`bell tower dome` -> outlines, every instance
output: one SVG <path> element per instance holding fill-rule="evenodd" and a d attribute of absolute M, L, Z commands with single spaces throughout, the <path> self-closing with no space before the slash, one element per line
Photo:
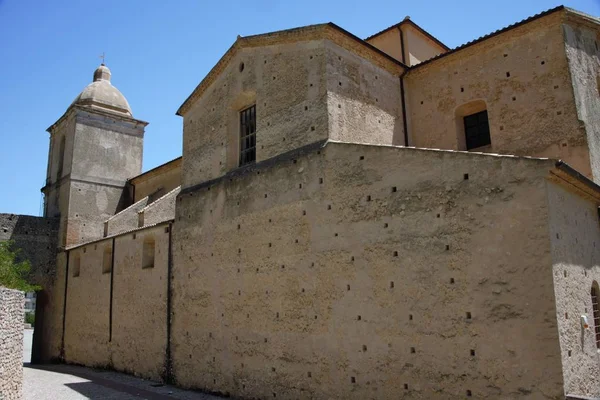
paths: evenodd
<path fill-rule="evenodd" d="M 111 72 L 106 65 L 102 64 L 93 72 L 93 81 L 85 87 L 63 114 L 48 130 L 50 137 L 50 144 L 46 184 L 42 190 L 45 194 L 44 215 L 50 217 L 60 216 L 61 220 L 59 246 L 66 246 L 103 237 L 103 222 L 126 206 L 130 200 L 126 188 L 126 180 L 141 173 L 144 129 L 148 123 L 134 118 L 129 104 L 123 95 L 111 82 Z"/>

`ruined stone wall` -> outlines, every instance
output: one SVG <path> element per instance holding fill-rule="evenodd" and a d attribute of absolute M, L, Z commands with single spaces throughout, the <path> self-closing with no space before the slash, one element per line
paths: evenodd
<path fill-rule="evenodd" d="M 329 143 L 323 148 L 263 163 L 179 194 L 173 237 L 173 302 L 172 341 L 174 374 L 179 384 L 249 398 L 377 399 L 418 398 L 454 399 L 469 396 L 484 398 L 563 398 L 562 373 L 552 278 L 545 177 L 552 166 L 550 161 L 425 150 Z"/>
<path fill-rule="evenodd" d="M 586 176 L 591 177 L 590 159 L 586 135 L 578 119 L 561 25 L 564 17 L 564 12 L 556 12 L 492 37 L 434 61 L 417 67 L 406 74 L 407 111 L 411 145 L 421 147 L 465 150 L 463 116 L 480 110 L 481 102 L 487 108 L 492 146 L 476 150 L 487 152 L 559 158 L 564 160 Z"/>
<path fill-rule="evenodd" d="M 583 197 L 578 193 L 566 190 L 560 186 L 549 183 L 550 237 L 552 245 L 552 268 L 556 297 L 556 316 L 559 330 L 565 387 L 565 394 L 595 397 L 600 396 L 600 367 L 598 363 L 598 348 L 596 342 L 595 327 L 591 294 L 591 289 L 594 281 L 600 283 L 600 227 L 598 219 L 598 204 Z M 591 327 L 583 330 L 580 317 L 586 314 Z"/>
<path fill-rule="evenodd" d="M 597 22 L 590 24 L 584 24 L 580 18 L 576 20 L 568 19 L 563 26 L 566 51 L 572 83 L 572 88 L 577 109 L 577 117 L 583 123 L 589 148 L 592 176 L 596 182 L 600 182 L 600 73 L 599 52 L 600 40 Z"/>
<path fill-rule="evenodd" d="M 14 247 L 20 250 L 20 258 L 30 260 L 31 266 L 30 281 L 41 286 L 42 290 L 37 292 L 36 311 L 36 322 L 33 340 L 32 357 L 32 363 L 47 362 L 60 357 L 60 344 L 62 329 L 62 271 L 57 264 L 57 255 L 60 262 L 60 256 L 57 252 L 59 232 L 59 218 L 49 218 L 10 214 L 0 214 L 0 241 L 10 240 L 14 242 Z"/>
<path fill-rule="evenodd" d="M 112 368 L 152 379 L 160 379 L 164 372 L 166 352 L 166 316 L 169 225 L 165 224 L 104 239 L 69 250 L 69 271 L 67 293 L 64 356 L 65 362 Z M 144 241 L 154 239 L 155 250 L 153 267 L 143 268 Z M 111 278 L 112 282 L 112 312 L 111 307 Z"/>
<path fill-rule="evenodd" d="M 24 215 L 8 214 L 0 214 L 0 241 L 14 241 L 14 249 L 20 249 L 20 259 L 30 261 L 32 268 L 31 273 L 34 280 L 40 284 L 52 282 L 54 270 L 56 254 L 56 239 L 58 232 L 59 222 L 57 218 L 48 218 Z"/>
<path fill-rule="evenodd" d="M 24 293 L 20 291 L 5 288 L 0 286 L 0 399 L 5 400 L 21 400 L 23 397 L 22 387 L 23 383 L 23 340 L 24 318 Z"/>
<path fill-rule="evenodd" d="M 390 73 L 369 61 L 350 52 L 330 42 L 326 42 L 327 105 L 328 109 L 328 135 L 330 139 L 335 140 L 358 143 L 381 144 L 404 144 L 404 136 L 400 93 L 400 81 L 398 75 Z"/>

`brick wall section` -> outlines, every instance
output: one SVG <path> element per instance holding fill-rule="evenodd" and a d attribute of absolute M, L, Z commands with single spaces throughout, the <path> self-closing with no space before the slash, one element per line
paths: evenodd
<path fill-rule="evenodd" d="M 20 291 L 0 287 L 0 399 L 5 400 L 18 400 L 23 398 L 22 390 L 23 372 L 22 358 L 23 350 L 24 293 Z"/>

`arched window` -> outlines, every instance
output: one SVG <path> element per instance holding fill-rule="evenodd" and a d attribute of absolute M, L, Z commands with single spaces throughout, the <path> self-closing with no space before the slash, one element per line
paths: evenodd
<path fill-rule="evenodd" d="M 600 290 L 597 282 L 595 280 L 592 285 L 591 292 L 591 297 L 593 313 L 593 320 L 594 324 L 595 336 L 597 348 L 600 348 L 600 308 L 598 302 L 599 300 L 598 295 L 600 294 Z"/>
<path fill-rule="evenodd" d="M 65 144 L 65 140 L 66 142 L 65 136 L 62 136 L 59 149 L 59 157 L 58 162 L 57 175 L 56 180 L 58 180 L 62 177 L 64 160 Z"/>

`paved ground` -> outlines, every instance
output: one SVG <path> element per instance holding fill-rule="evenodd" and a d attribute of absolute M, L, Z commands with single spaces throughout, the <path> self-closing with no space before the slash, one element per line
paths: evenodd
<path fill-rule="evenodd" d="M 163 386 L 156 382 L 144 380 L 119 373 L 107 371 L 102 371 L 81 367 L 65 365 L 55 365 L 35 366 L 29 365 L 33 330 L 26 330 L 25 334 L 23 359 L 24 363 L 24 400 L 81 400 L 85 399 L 96 400 L 138 400 L 142 399 L 157 400 L 177 399 L 186 400 L 217 400 L 221 398 L 200 393 L 181 390 L 173 387 Z"/>

